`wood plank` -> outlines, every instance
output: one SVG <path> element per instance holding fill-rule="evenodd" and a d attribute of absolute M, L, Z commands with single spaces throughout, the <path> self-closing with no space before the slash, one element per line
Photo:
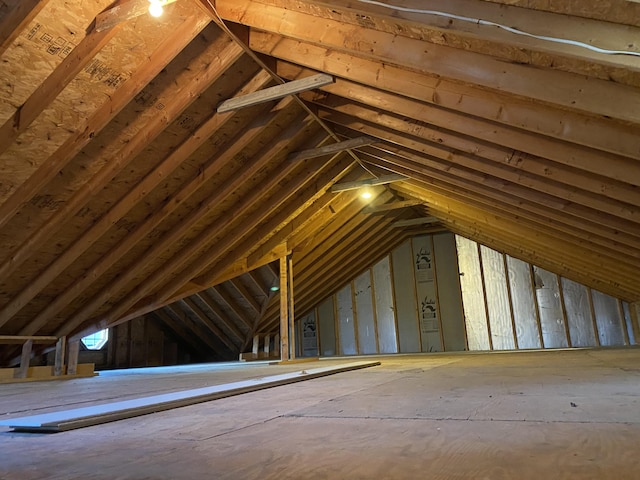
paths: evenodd
<path fill-rule="evenodd" d="M 403 209 L 415 206 L 424 205 L 423 203 L 418 200 L 403 200 L 401 201 L 393 201 L 390 203 L 374 205 L 370 205 L 362 209 L 363 213 L 371 214 L 384 213 L 393 210 Z"/>
<path fill-rule="evenodd" d="M 19 368 L 15 372 L 14 378 L 21 378 L 23 379 L 27 377 L 30 363 L 32 348 L 33 344 L 33 340 L 29 339 L 24 342 L 22 348 L 21 355 L 20 364 Z"/>
<path fill-rule="evenodd" d="M 493 56 L 512 62 L 521 62 L 543 68 L 556 68 L 560 64 L 576 73 L 595 76 L 602 70 L 610 72 L 613 79 L 621 69 L 636 70 L 635 57 L 627 55 L 605 55 L 588 49 L 524 35 L 517 35 L 514 31 L 496 27 L 500 25 L 523 32 L 554 38 L 562 31 L 562 38 L 611 50 L 639 51 L 626 46 L 633 45 L 633 35 L 627 26 L 598 20 L 586 20 L 584 14 L 576 15 L 575 11 L 567 15 L 545 12 L 508 5 L 499 5 L 473 0 L 431 0 L 424 9 L 435 13 L 429 15 L 408 9 L 400 9 L 374 2 L 339 0 L 324 0 L 317 2 L 282 0 L 269 0 L 270 4 L 345 23 L 401 35 Z M 367 17 L 367 24 L 363 26 L 362 17 Z M 567 64 L 567 57 L 572 59 L 570 68 Z"/>
<path fill-rule="evenodd" d="M 435 204 L 430 204 L 430 210 L 446 225 L 450 225 L 450 220 L 455 218 L 472 228 L 488 231 L 500 224 L 501 239 L 513 238 L 513 248 L 524 246 L 531 248 L 533 244 L 541 245 L 546 244 L 539 252 L 547 252 L 571 261 L 574 269 L 581 268 L 587 278 L 595 279 L 602 275 L 622 287 L 621 282 L 628 282 L 628 286 L 637 285 L 637 278 L 633 275 L 634 265 L 637 261 L 629 260 L 624 263 L 616 260 L 615 252 L 594 249 L 587 244 L 581 244 L 578 237 L 574 238 L 571 234 L 561 235 L 545 227 L 544 218 L 530 223 L 509 209 L 495 208 L 498 204 L 493 204 L 493 208 L 488 209 L 466 204 L 468 198 L 476 198 L 478 204 L 486 200 L 481 197 L 476 197 L 472 194 L 468 197 L 460 197 L 458 188 L 438 184 L 427 190 L 417 186 L 410 188 L 411 195 L 420 198 L 432 198 Z M 443 202 L 441 195 L 451 198 L 451 202 Z M 598 275 L 591 273 L 594 268 L 599 269 Z M 449 211 L 445 204 L 454 205 Z M 580 283 L 589 284 L 589 281 L 580 280 Z M 517 239 L 511 236 L 517 232 Z M 572 249 L 567 249 L 568 244 L 572 245 Z M 596 262 L 596 266 L 591 262 Z"/>
<path fill-rule="evenodd" d="M 18 335 L 0 335 L 0 344 L 23 344 L 27 341 L 31 341 L 36 344 L 45 344 L 54 343 L 58 341 L 58 337 L 54 336 L 40 336 Z"/>
<path fill-rule="evenodd" d="M 568 188 L 575 187 L 590 191 L 607 198 L 630 204 L 640 203 L 640 195 L 637 188 L 630 184 L 608 178 L 601 175 L 570 167 L 561 163 L 490 143 L 484 139 L 478 139 L 446 129 L 436 127 L 426 122 L 414 120 L 409 121 L 401 112 L 401 107 L 397 108 L 399 114 L 384 113 L 376 108 L 359 105 L 336 98 L 326 99 L 317 105 L 321 108 L 318 113 L 321 118 L 333 125 L 338 135 L 352 135 L 354 130 L 383 138 L 390 144 L 398 144 L 446 160 L 455 160 L 459 155 L 477 157 L 513 170 L 551 180 Z"/>
<path fill-rule="evenodd" d="M 351 182 L 342 183 L 338 183 L 331 186 L 331 192 L 339 192 L 357 189 L 368 186 L 383 185 L 400 181 L 407 180 L 407 176 L 395 174 L 390 174 L 386 175 L 383 175 L 377 178 L 359 180 Z"/>
<path fill-rule="evenodd" d="M 630 313 L 632 330 L 636 345 L 640 344 L 640 301 L 636 301 L 629 304 L 629 311 Z"/>
<path fill-rule="evenodd" d="M 255 313 L 259 313 L 261 308 L 260 304 L 253 295 L 241 281 L 239 277 L 231 280 L 229 282 L 240 294 L 254 311 Z"/>
<path fill-rule="evenodd" d="M 1 421 L 0 425 L 9 427 L 15 432 L 61 432 L 91 426 L 153 413 L 256 391 L 318 378 L 343 372 L 381 365 L 379 361 L 361 361 L 331 366 L 314 368 L 288 373 L 206 387 L 127 400 L 45 414 L 28 416 Z"/>
<path fill-rule="evenodd" d="M 373 58 L 379 63 L 396 65 L 409 69 L 417 70 L 434 77 L 450 79 L 563 107 L 635 123 L 639 122 L 640 116 L 634 112 L 640 108 L 640 95 L 637 89 L 607 81 L 554 70 L 532 68 L 531 66 L 505 62 L 501 59 L 431 43 L 426 49 L 422 40 L 404 37 L 399 35 L 365 28 L 360 25 L 349 25 L 339 22 L 273 6 L 261 5 L 246 0 L 235 2 L 233 8 L 223 8 L 223 18 L 259 29 L 256 33 L 260 37 L 264 31 L 313 44 L 321 44 L 331 49 Z M 252 49 L 257 46 L 252 29 L 250 43 Z M 467 65 L 475 65 L 475 69 L 468 69 Z"/>
<path fill-rule="evenodd" d="M 500 6 L 511 5 L 522 7 L 532 10 L 568 15 L 577 15 L 582 17 L 640 27 L 640 6 L 636 0 L 614 0 L 606 0 L 606 2 L 593 4 L 579 0 L 568 0 L 556 3 L 545 0 L 487 0 Z"/>
<path fill-rule="evenodd" d="M 288 264 L 287 257 L 282 257 L 279 262 L 280 268 L 279 282 L 280 326 L 280 357 L 281 361 L 286 361 L 290 359 L 290 349 L 289 340 L 290 336 L 289 327 L 289 311 L 288 288 Z"/>
<path fill-rule="evenodd" d="M 558 221 L 561 226 L 565 222 L 571 222 L 577 229 L 549 227 L 549 219 L 555 217 L 555 212 L 548 209 L 539 208 L 540 215 L 524 215 L 527 220 L 520 221 L 520 215 L 534 205 L 523 202 L 518 203 L 517 196 L 511 196 L 510 192 L 489 187 L 483 188 L 477 183 L 469 184 L 463 177 L 443 175 L 438 171 L 427 169 L 413 165 L 403 164 L 413 170 L 413 175 L 421 182 L 426 182 L 432 189 L 434 184 L 438 188 L 443 188 L 455 197 L 463 195 L 465 203 L 470 200 L 475 204 L 483 204 L 484 215 L 490 214 L 497 214 L 501 218 L 505 216 L 518 219 L 514 224 L 515 229 L 520 223 L 531 223 L 535 230 L 551 237 L 559 237 L 558 230 L 563 232 L 562 238 L 590 251 L 588 256 L 599 257 L 603 262 L 603 269 L 607 269 L 613 264 L 621 263 L 626 266 L 638 265 L 638 257 L 622 255 L 612 248 L 609 242 L 609 248 L 603 249 L 595 247 L 591 242 L 585 241 L 580 232 L 581 226 L 585 221 L 570 215 L 558 215 Z M 382 164 L 394 163 L 394 169 L 408 173 L 401 164 L 403 161 L 384 159 Z M 458 213 L 468 211 L 471 205 L 458 204 L 458 210 L 450 213 Z M 396 187 L 403 190 L 404 184 Z M 444 221 L 448 214 L 444 216 L 439 218 Z M 610 238 L 615 239 L 617 235 L 613 234 Z M 370 157 L 371 162 L 377 161 Z M 637 252 L 637 239 L 635 243 Z M 425 188 L 425 185 L 417 188 Z"/>
<path fill-rule="evenodd" d="M 236 322 L 231 321 L 225 313 L 217 303 L 211 299 L 210 295 L 207 294 L 207 291 L 202 291 L 202 292 L 194 294 L 196 296 L 202 301 L 206 304 L 206 305 L 223 324 L 229 330 L 241 341 L 244 340 L 245 336 L 235 323 Z"/>
<path fill-rule="evenodd" d="M 522 174 L 469 157 L 457 157 L 460 161 L 455 163 L 428 157 L 403 148 L 389 146 L 384 150 L 365 147 L 360 151 L 376 157 L 388 159 L 390 163 L 409 161 L 419 168 L 424 168 L 435 175 L 441 172 L 462 179 L 466 179 L 488 188 L 510 193 L 526 202 L 534 203 L 561 211 L 566 215 L 589 221 L 636 237 L 639 233 L 640 211 L 621 203 L 604 199 L 592 193 L 575 189 L 568 195 L 566 190 L 541 178 Z"/>
<path fill-rule="evenodd" d="M 354 138 L 312 149 L 305 150 L 290 154 L 287 159 L 290 161 L 298 161 L 315 158 L 336 153 L 361 146 L 370 145 L 379 142 L 379 140 L 371 137 L 362 136 L 360 137 Z"/>
<path fill-rule="evenodd" d="M 325 163 L 325 168 L 319 172 L 314 169 L 310 171 L 304 170 L 288 183 L 286 189 L 280 189 L 274 196 L 270 212 L 265 212 L 264 218 L 269 218 L 269 221 L 262 225 L 258 231 L 246 226 L 240 227 L 241 233 L 231 236 L 242 241 L 231 241 L 229 245 L 236 245 L 233 250 L 234 254 L 226 257 L 230 258 L 237 255 L 243 256 L 255 246 L 256 242 L 274 230 L 276 226 L 286 222 L 291 217 L 305 204 L 322 195 L 324 189 L 317 186 L 334 183 L 336 178 L 344 174 L 350 165 L 348 157 L 344 156 L 340 161 Z M 215 278 L 216 272 L 223 268 L 229 260 L 218 261 L 215 266 L 201 275 L 200 282 L 205 282 Z M 317 183 L 307 184 L 308 180 L 314 176 Z M 283 207 L 280 205 L 292 196 L 294 198 Z M 212 250 L 209 255 L 215 255 Z M 273 264 L 267 266 L 272 269 Z M 218 251 L 217 258 L 221 256 Z M 301 189 L 304 184 L 305 188 Z"/>
<path fill-rule="evenodd" d="M 197 176 L 168 198 L 166 202 L 129 233 L 124 241 L 118 243 L 90 267 L 91 275 L 85 275 L 66 290 L 33 319 L 22 331 L 30 333 L 35 331 L 79 295 L 127 253 L 133 247 L 202 186 L 201 177 Z M 232 115 L 214 115 L 170 155 L 173 161 L 181 161 L 192 153 L 217 129 L 231 119 Z M 208 178 L 215 174 L 257 134 L 259 127 L 254 128 L 249 127 L 240 138 L 236 138 L 233 148 L 226 151 L 221 155 L 213 157 L 204 167 L 202 174 Z M 188 229 L 189 224 L 195 222 L 212 207 L 220 197 L 214 196 L 211 201 L 204 204 L 183 220 L 181 229 L 175 229 L 174 234 L 180 234 L 182 229 Z M 250 91 L 261 86 L 270 81 L 270 77 L 265 73 L 255 75 L 242 89 Z M 90 310 L 105 301 L 110 294 L 106 293 L 102 296 L 96 297 L 83 306 L 83 310 Z M 120 277 L 123 285 L 135 274 L 135 268 L 131 268 L 125 275 Z M 137 262 L 141 265 L 149 261 L 150 253 L 149 256 L 144 256 Z M 163 246 L 155 246 L 157 251 L 173 240 L 165 239 Z M 77 322 L 76 317 L 81 316 L 80 313 L 70 321 Z"/>
<path fill-rule="evenodd" d="M 49 217 L 45 223 L 14 251 L 0 267 L 0 275 L 8 275 L 20 266 L 24 260 L 30 256 L 33 250 L 38 248 L 55 232 L 62 226 L 67 218 L 76 213 L 106 184 L 120 171 L 128 165 L 142 149 L 166 127 L 167 119 L 175 117 L 195 99 L 191 96 L 175 96 L 171 101 L 167 101 L 163 115 L 158 115 L 151 121 L 146 122 L 136 136 L 129 142 L 94 176 L 82 185 L 62 207 Z M 0 326 L 5 323 L 44 287 L 56 278 L 59 272 L 63 270 L 112 227 L 114 223 L 132 207 L 132 201 L 140 201 L 149 191 L 146 187 L 158 185 L 166 176 L 157 174 L 165 171 L 154 169 L 154 175 L 147 176 L 122 198 L 104 215 L 53 262 L 33 281 L 0 310 Z M 226 67 L 233 63 L 241 56 L 242 50 L 232 46 L 219 54 L 217 67 L 210 67 L 201 75 L 192 72 L 192 89 L 199 92 L 203 91 L 224 73 Z M 176 168 L 183 157 L 169 156 L 165 163 Z"/>
<path fill-rule="evenodd" d="M 202 324 L 197 323 L 190 319 L 183 309 L 184 307 L 178 302 L 176 302 L 166 306 L 166 309 L 172 313 L 185 328 L 192 331 L 195 337 L 204 343 L 210 349 L 206 352 L 210 355 L 214 355 L 220 358 L 223 356 L 219 354 L 221 348 L 225 349 L 228 348 L 222 341 L 211 335 L 209 331 L 204 328 Z M 235 349 L 230 352 L 236 353 Z"/>
<path fill-rule="evenodd" d="M 229 309 L 235 317 L 243 323 L 247 328 L 251 328 L 252 325 L 250 320 L 246 318 L 247 312 L 243 310 L 237 302 L 229 296 L 227 292 L 219 285 L 211 287 L 211 291 L 215 292 L 216 294 Z"/>
<path fill-rule="evenodd" d="M 318 74 L 310 77 L 292 81 L 282 85 L 278 85 L 264 89 L 264 90 L 229 99 L 221 103 L 217 109 L 218 114 L 260 104 L 280 99 L 285 97 L 333 83 L 333 76 L 325 74 Z"/>
<path fill-rule="evenodd" d="M 176 268 L 182 272 L 154 294 L 154 300 L 146 305 L 155 308 L 159 307 L 174 293 L 193 278 L 194 272 L 202 270 L 215 259 L 224 254 L 225 247 L 219 242 L 206 253 L 186 264 L 193 255 L 202 251 L 202 246 L 235 221 L 244 212 L 255 205 L 264 196 L 264 192 L 273 187 L 295 169 L 297 164 L 289 164 L 270 177 L 261 185 L 261 189 L 256 189 L 243 199 L 241 203 L 203 230 L 166 264 L 127 294 L 113 310 L 108 314 L 109 322 L 124 320 L 122 316 L 148 293 L 158 286 Z M 154 245 L 147 253 L 136 262 L 135 267 L 129 274 L 132 279 L 136 268 L 145 266 L 149 259 L 160 254 L 169 246 L 182 237 L 186 228 L 200 220 L 202 215 L 208 213 L 210 207 L 233 193 L 245 180 L 247 176 L 258 172 L 282 149 L 291 148 L 292 139 L 305 135 L 308 131 L 295 121 L 250 163 L 245 169 L 235 171 L 232 178 L 227 181 L 222 189 L 218 190 L 199 208 L 191 212 L 180 224 L 180 228 L 174 228 L 158 241 Z M 87 320 L 92 309 L 98 308 L 107 297 L 103 295 L 90 306 L 86 306 L 70 320 L 65 329 L 74 328 L 80 323 Z M 200 286 L 193 293 L 206 288 L 213 283 L 196 281 L 193 283 Z M 227 255 L 228 267 L 238 259 Z M 234 242 L 235 235 L 227 235 L 224 242 Z M 125 275 L 120 276 L 117 282 L 126 285 Z M 251 224 L 245 224 L 242 228 L 251 229 Z M 310 177 L 315 171 L 305 170 Z M 280 190 L 279 194 L 285 194 L 288 190 Z M 314 128 L 310 122 L 306 128 Z M 290 98 L 282 102 L 293 102 Z"/>
<path fill-rule="evenodd" d="M 405 227 L 409 226 L 429 224 L 436 223 L 440 221 L 439 219 L 433 216 L 426 216 L 428 217 L 414 218 L 402 220 L 399 220 L 392 223 L 392 227 Z"/>
<path fill-rule="evenodd" d="M 310 272 L 306 279 L 301 278 L 297 280 L 298 289 L 302 291 L 311 292 L 298 300 L 297 305 L 298 310 L 303 315 L 333 292 L 337 290 L 352 278 L 387 253 L 395 246 L 407 238 L 406 233 L 395 229 L 393 233 L 382 235 L 377 230 L 378 238 L 383 238 L 382 241 L 372 242 L 370 237 L 369 242 L 359 243 L 357 236 L 344 242 L 350 247 L 348 255 L 339 249 L 327 251 L 327 263 L 318 264 L 317 268 L 304 270 Z M 265 315 L 264 321 L 259 327 L 264 330 L 271 330 L 279 318 L 272 308 Z M 336 265 L 344 265 L 347 257 L 360 250 L 367 247 L 368 255 L 359 256 L 349 262 L 349 270 L 336 270 Z M 317 288 L 319 277 L 323 288 Z M 298 262 L 306 261 L 305 257 L 301 257 Z M 336 271 L 341 272 L 337 276 Z"/>
<path fill-rule="evenodd" d="M 333 92 L 343 84 L 354 88 L 347 96 L 352 97 L 360 92 L 358 101 L 392 112 L 409 100 L 418 101 L 420 106 L 410 117 L 439 125 L 457 114 L 465 114 L 464 118 L 484 133 L 475 136 L 489 140 L 497 136 L 501 138 L 500 144 L 560 162 L 579 163 L 586 170 L 598 168 L 592 165 L 603 154 L 573 146 L 556 140 L 561 140 L 612 153 L 612 170 L 598 169 L 603 174 L 627 182 L 622 165 L 637 157 L 640 144 L 635 128 L 626 124 L 538 104 L 511 96 L 492 93 L 441 79 L 437 81 L 418 73 L 388 65 L 384 69 L 385 75 L 378 75 L 379 64 L 371 59 L 358 57 L 316 45 L 304 44 L 274 35 L 264 34 L 259 43 L 256 37 L 255 50 L 284 59 L 277 64 L 278 74 L 286 78 L 295 78 L 299 75 L 307 75 L 311 71 L 322 70 L 336 75 L 336 83 L 322 88 L 327 92 Z M 467 128 L 461 118 L 451 130 L 464 132 Z M 502 135 L 503 128 L 512 131 L 511 135 Z M 541 133 L 545 137 L 531 137 L 530 133 Z M 565 127 L 560 130 L 553 127 L 559 122 Z M 617 155 L 628 157 L 624 163 Z M 436 111 L 429 116 L 429 106 Z M 287 62 L 305 65 L 307 69 Z"/>
<path fill-rule="evenodd" d="M 252 353 L 254 356 L 254 358 L 258 358 L 259 350 L 259 344 L 260 336 L 261 335 L 257 334 L 253 337 Z"/>
<path fill-rule="evenodd" d="M 56 344 L 55 353 L 55 360 L 53 372 L 53 376 L 60 376 L 64 374 L 65 364 L 66 342 L 66 337 L 62 336 L 58 340 Z"/>
<path fill-rule="evenodd" d="M 249 255 L 248 260 L 251 262 L 260 257 L 265 253 L 274 250 L 284 243 L 288 242 L 295 234 L 304 229 L 309 228 L 312 223 L 317 223 L 319 217 L 330 216 L 341 210 L 359 197 L 353 194 L 341 194 L 337 196 L 330 192 L 326 192 L 316 200 L 311 205 L 300 212 L 289 222 L 277 231 L 272 233 L 268 238 L 263 238 L 260 245 Z M 355 174 L 350 173 L 347 177 L 357 178 Z"/>
<path fill-rule="evenodd" d="M 234 353 L 240 348 L 216 325 L 207 317 L 205 312 L 190 298 L 185 298 L 183 301 L 196 315 L 200 319 L 201 323 Z"/>
<path fill-rule="evenodd" d="M 131 77 L 121 86 L 83 123 L 76 125 L 76 131 L 57 149 L 55 153 L 45 160 L 31 176 L 15 190 L 12 194 L 0 207 L 0 227 L 4 226 L 25 202 L 31 200 L 36 193 L 62 170 L 74 157 L 115 116 L 206 26 L 207 22 L 195 17 L 190 17 L 150 54 L 148 63 L 133 72 Z"/>
<path fill-rule="evenodd" d="M 317 97 L 317 104 L 328 106 L 333 112 L 318 112 L 322 119 L 349 127 L 370 135 L 382 135 L 386 133 L 415 137 L 428 141 L 422 148 L 430 147 L 433 152 L 455 149 L 454 153 L 470 154 L 514 167 L 521 160 L 521 168 L 538 174 L 548 171 L 555 180 L 571 184 L 591 182 L 593 188 L 622 201 L 628 193 L 633 196 L 635 179 L 621 173 L 625 171 L 640 175 L 640 167 L 636 173 L 637 167 L 618 157 L 611 158 L 611 169 L 591 166 L 586 159 L 602 161 L 602 153 L 557 142 L 549 138 L 539 137 L 535 139 L 517 129 L 494 125 L 447 110 L 443 110 L 390 94 L 381 93 L 367 87 L 339 81 L 332 87 L 337 96 Z M 353 104 L 367 100 L 371 106 Z M 390 136 L 389 142 L 398 142 L 398 137 Z M 359 118 L 348 121 L 346 116 L 354 116 Z M 414 124 L 405 120 L 409 117 L 414 119 Z M 603 188 L 594 187 L 597 181 Z M 380 109 L 391 109 L 381 114 Z M 551 150 L 557 145 L 557 151 Z"/>
<path fill-rule="evenodd" d="M 281 244 L 266 253 L 266 254 L 256 258 L 243 258 L 235 261 L 232 265 L 228 267 L 211 281 L 212 284 L 219 284 L 229 280 L 235 278 L 239 275 L 246 274 L 251 271 L 267 265 L 279 259 L 279 257 L 290 251 L 285 244 Z M 183 289 L 186 291 L 192 291 L 191 289 L 197 286 L 191 283 L 186 283 L 176 294 L 181 294 Z M 263 286 L 262 291 L 267 286 Z"/>
<path fill-rule="evenodd" d="M 67 356 L 68 354 L 67 369 L 66 375 L 76 375 L 78 372 L 78 359 L 80 348 L 80 340 L 73 340 L 68 342 L 68 349 Z"/>
<path fill-rule="evenodd" d="M 194 283 L 193 289 L 189 290 L 180 289 L 180 296 L 176 295 L 175 285 L 167 285 L 164 291 L 159 291 L 152 297 L 148 299 L 142 299 L 139 304 L 131 306 L 129 311 L 117 321 L 119 323 L 156 309 L 170 301 L 174 301 L 201 290 L 204 284 L 213 284 L 220 275 L 230 266 L 234 263 L 236 258 L 246 256 L 246 252 L 255 247 L 257 239 L 261 238 L 273 230 L 274 226 L 285 222 L 301 205 L 314 198 L 317 192 L 317 185 L 313 184 L 297 192 L 294 200 L 288 203 L 284 208 L 280 206 L 280 202 L 275 202 L 272 206 L 272 210 L 277 213 L 266 223 L 257 230 L 252 224 L 244 224 L 238 229 L 242 232 L 226 235 L 224 241 L 215 245 L 210 252 L 203 254 L 210 262 L 216 262 L 215 266 L 206 270 L 205 277 Z M 320 184 L 335 183 L 335 179 L 345 174 L 351 163 L 346 157 L 334 164 L 329 164 L 321 172 L 304 170 L 287 185 L 286 189 L 280 188 L 277 193 L 279 198 L 286 199 L 310 178 L 314 174 L 320 174 L 316 181 Z M 103 324 L 97 319 L 89 319 L 86 323 L 92 323 L 92 327 L 86 327 L 86 331 L 90 331 Z M 202 268 L 203 260 L 193 262 Z M 188 281 L 184 282 L 181 278 L 176 284 L 185 285 Z M 246 203 L 254 201 L 250 196 Z M 265 217 L 273 212 L 265 211 Z M 225 215 L 224 225 L 229 221 Z M 158 300 L 165 295 L 166 300 Z M 234 212 L 230 212 L 229 217 L 233 216 Z M 242 239 L 239 244 L 237 239 Z M 266 266 L 271 268 L 271 263 Z"/>
<path fill-rule="evenodd" d="M 258 289 L 262 292 L 264 296 L 268 296 L 270 292 L 269 285 L 265 285 L 262 281 L 257 275 L 257 274 L 255 270 L 250 270 L 247 274 L 247 275 Z"/>
<path fill-rule="evenodd" d="M 195 336 L 194 332 L 189 330 L 181 323 L 177 322 L 162 308 L 154 311 L 150 314 L 166 325 L 177 337 L 176 339 L 184 343 L 189 349 L 193 349 L 202 358 L 206 358 L 208 352 L 203 347 L 204 341 L 200 338 Z"/>
<path fill-rule="evenodd" d="M 293 261 L 292 253 L 286 256 L 287 265 L 288 289 L 288 316 L 289 342 L 289 351 L 290 353 L 289 360 L 294 360 L 296 357 L 296 346 L 295 323 L 295 309 L 294 284 Z"/>
<path fill-rule="evenodd" d="M 518 217 L 507 212 L 483 213 L 476 207 L 467 206 L 462 210 L 458 202 L 462 200 L 450 191 L 436 186 L 426 190 L 411 190 L 411 195 L 429 202 L 431 209 L 451 231 L 455 232 L 515 257 L 537 265 L 586 285 L 591 285 L 614 296 L 625 299 L 634 297 L 633 289 L 640 291 L 636 280 L 629 280 L 629 283 L 620 283 L 620 272 L 612 270 L 609 275 L 593 274 L 602 267 L 606 271 L 609 260 L 601 259 L 596 252 L 585 252 L 577 253 L 578 247 L 572 244 L 572 250 L 566 250 L 567 243 L 548 234 L 542 234 L 535 225 L 524 226 Z M 496 222 L 502 225 L 500 229 L 496 230 Z M 514 237 L 514 231 L 519 233 Z M 614 283 L 613 278 L 619 279 Z M 539 254 L 544 251 L 544 256 Z"/>

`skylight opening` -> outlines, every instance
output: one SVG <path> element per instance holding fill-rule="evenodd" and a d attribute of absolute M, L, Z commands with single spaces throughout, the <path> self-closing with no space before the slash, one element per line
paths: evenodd
<path fill-rule="evenodd" d="M 92 350 L 101 350 L 108 341 L 109 333 L 108 329 L 104 329 L 82 338 L 82 342 L 87 349 Z"/>

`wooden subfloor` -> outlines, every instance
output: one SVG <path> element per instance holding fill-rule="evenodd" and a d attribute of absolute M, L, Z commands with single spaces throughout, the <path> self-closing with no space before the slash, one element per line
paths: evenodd
<path fill-rule="evenodd" d="M 19 479 L 423 479 L 636 479 L 640 478 L 640 349 L 380 357 L 383 365 L 98 426 L 56 434 L 18 434 L 0 429 L 0 479 Z M 315 363 L 279 366 L 234 364 L 103 372 L 100 377 L 55 383 L 0 385 L 0 419 L 158 393 L 197 387 L 311 368 Z"/>

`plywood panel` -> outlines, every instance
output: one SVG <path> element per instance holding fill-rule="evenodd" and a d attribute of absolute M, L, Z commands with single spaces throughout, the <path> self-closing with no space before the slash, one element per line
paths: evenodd
<path fill-rule="evenodd" d="M 449 233 L 433 235 L 434 253 L 435 257 L 439 307 L 440 311 L 445 351 L 462 351 L 466 349 L 466 343 L 464 321 L 461 299 L 461 295 L 457 256 L 454 234 Z"/>
<path fill-rule="evenodd" d="M 357 354 L 356 340 L 355 335 L 351 285 L 349 284 L 336 293 L 336 309 L 339 331 L 339 353 L 342 355 L 353 355 Z"/>
<path fill-rule="evenodd" d="M 591 314 L 591 309 L 589 301 L 589 290 L 583 285 L 568 279 L 562 278 L 562 285 L 565 307 L 571 340 L 572 347 L 578 347 L 597 346 L 595 336 Z"/>
<path fill-rule="evenodd" d="M 392 252 L 393 274 L 393 283 L 396 302 L 396 308 L 400 353 L 420 352 L 420 340 L 418 330 L 417 302 L 413 285 L 413 267 L 410 242 L 408 241 L 401 245 Z"/>
<path fill-rule="evenodd" d="M 489 336 L 481 276 L 477 243 L 460 236 L 456 236 L 456 243 L 460 272 L 460 279 L 469 350 L 490 350 Z"/>
<path fill-rule="evenodd" d="M 333 295 L 318 305 L 318 319 L 320 339 L 320 351 L 321 355 L 326 356 L 336 355 L 336 339 L 334 298 Z"/>
<path fill-rule="evenodd" d="M 373 266 L 374 297 L 377 325 L 379 350 L 380 353 L 397 353 L 398 349 L 397 342 L 397 337 L 395 325 L 395 313 L 393 305 L 390 264 L 389 257 L 387 256 Z"/>
<path fill-rule="evenodd" d="M 633 329 L 632 322 L 631 314 L 629 304 L 626 302 L 622 302 L 623 311 L 625 323 L 629 337 L 630 343 L 631 345 L 635 345 L 636 341 Z"/>
<path fill-rule="evenodd" d="M 534 273 L 536 280 L 536 293 L 540 315 L 541 324 L 544 343 L 545 348 L 563 348 L 568 346 L 560 298 L 559 288 L 556 275 L 538 267 L 534 267 Z"/>
<path fill-rule="evenodd" d="M 371 278 L 369 270 L 356 277 L 353 283 L 354 287 L 354 296 L 356 307 L 359 353 L 362 354 L 372 354 L 377 353 L 375 325 L 374 318 L 373 303 L 371 291 Z"/>
<path fill-rule="evenodd" d="M 297 323 L 298 328 L 300 328 L 300 339 L 299 346 L 301 355 L 305 357 L 314 357 L 318 356 L 318 343 L 316 317 L 315 310 L 312 311 L 300 319 Z"/>
<path fill-rule="evenodd" d="M 509 296 L 507 289 L 507 281 L 504 266 L 503 256 L 498 252 L 485 246 L 481 246 L 481 251 L 487 306 L 491 330 L 492 344 L 494 350 L 508 350 L 516 348 L 514 338 L 511 321 L 511 314 Z"/>
<path fill-rule="evenodd" d="M 512 307 L 514 314 L 518 345 L 520 349 L 535 348 L 541 348 L 540 336 L 537 322 L 535 300 L 531 283 L 530 270 L 530 265 L 525 262 L 507 255 L 507 264 L 511 293 Z"/>
<path fill-rule="evenodd" d="M 423 352 L 431 352 L 442 351 L 440 332 L 439 317 L 435 279 L 435 272 L 431 239 L 430 235 L 413 237 L 412 242 L 416 290 L 419 307 L 420 320 L 421 346 Z"/>
<path fill-rule="evenodd" d="M 625 344 L 624 337 L 622 330 L 622 321 L 616 299 L 610 296 L 595 290 L 592 290 L 593 305 L 598 329 L 598 333 L 601 346 L 617 346 Z"/>

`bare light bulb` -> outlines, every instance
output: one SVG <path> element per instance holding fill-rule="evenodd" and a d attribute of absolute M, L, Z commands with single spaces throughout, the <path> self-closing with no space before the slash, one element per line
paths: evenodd
<path fill-rule="evenodd" d="M 372 196 L 372 194 L 370 190 L 366 189 L 361 193 L 361 198 L 366 199 L 370 199 Z"/>
<path fill-rule="evenodd" d="M 150 15 L 154 17 L 160 17 L 163 13 L 163 8 L 161 3 L 157 0 L 150 0 L 150 5 L 148 9 Z"/>

